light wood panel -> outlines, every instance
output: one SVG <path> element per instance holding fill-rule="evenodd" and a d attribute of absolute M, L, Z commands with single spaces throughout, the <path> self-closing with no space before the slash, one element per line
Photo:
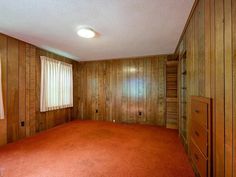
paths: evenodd
<path fill-rule="evenodd" d="M 42 55 L 73 64 L 74 88 L 74 95 L 77 95 L 76 91 L 78 87 L 77 81 L 78 79 L 77 62 L 71 60 L 54 54 L 38 48 L 32 45 L 16 39 L 0 34 L 0 53 L 2 65 L 3 98 L 4 103 L 5 119 L 0 121 L 0 145 L 15 141 L 24 137 L 33 135 L 37 132 L 42 131 L 55 126 L 66 122 L 76 118 L 78 104 L 76 99 L 74 103 L 75 109 L 70 108 L 42 113 L 39 111 L 40 101 L 40 56 Z"/>
<path fill-rule="evenodd" d="M 19 92 L 18 87 L 19 83 L 18 78 L 18 44 L 18 40 L 12 38 L 8 38 L 7 45 L 7 95 L 7 110 L 8 114 L 7 121 L 7 139 L 9 143 L 18 139 L 19 129 Z"/>
<path fill-rule="evenodd" d="M 232 168 L 233 177 L 236 177 L 236 140 L 235 142 L 236 136 L 236 2 L 234 1 L 233 0 L 231 4 L 232 6 L 231 11 L 232 15 L 231 18 L 232 32 L 231 37 L 233 38 L 232 43 L 232 65 L 233 63 L 232 71 L 233 75 L 232 80 L 232 87 L 233 85 L 232 94 L 232 106 L 233 120 L 232 122 L 233 130 L 232 141 L 233 139 L 232 145 L 233 143 L 232 152 L 232 165 L 229 166 Z M 231 123 L 230 118 L 228 118 L 229 122 L 230 123 Z M 230 144 L 229 147 L 230 148 L 231 148 Z M 230 141 L 231 143 L 231 138 Z M 229 154 L 231 154 L 230 152 Z M 230 97 L 230 94 L 229 95 Z"/>
<path fill-rule="evenodd" d="M 196 2 L 188 23 L 187 24 L 181 40 L 186 38 L 187 64 L 187 70 L 188 74 L 187 79 L 188 86 L 187 97 L 188 97 L 187 108 L 189 117 L 190 103 L 189 96 L 193 95 L 209 97 L 213 99 L 213 176 L 218 177 L 236 177 L 235 139 L 236 137 L 235 131 L 236 127 L 235 122 L 235 113 L 236 109 L 235 105 L 235 72 L 236 42 L 235 38 L 236 26 L 236 4 L 234 0 L 198 0 Z"/>
<path fill-rule="evenodd" d="M 165 69 L 167 56 L 154 56 L 152 57 L 145 57 L 126 59 L 109 60 L 105 61 L 84 62 L 80 62 L 78 67 L 79 77 L 78 81 L 79 85 L 78 92 L 78 114 L 80 119 L 105 120 L 119 122 L 134 123 L 151 124 L 165 126 L 166 119 L 165 116 L 165 105 L 166 73 Z"/>

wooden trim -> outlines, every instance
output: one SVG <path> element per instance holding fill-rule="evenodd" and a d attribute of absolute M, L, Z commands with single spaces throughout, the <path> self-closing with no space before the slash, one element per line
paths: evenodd
<path fill-rule="evenodd" d="M 179 53 L 177 52 L 180 44 L 182 40 L 184 35 L 185 35 L 187 28 L 188 27 L 194 13 L 196 8 L 199 1 L 200 0 L 195 0 L 195 1 L 191 10 L 189 16 L 182 32 L 177 45 L 174 53 L 175 54 Z"/>

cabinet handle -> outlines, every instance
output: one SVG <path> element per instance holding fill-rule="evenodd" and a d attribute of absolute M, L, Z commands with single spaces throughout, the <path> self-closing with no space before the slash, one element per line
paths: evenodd
<path fill-rule="evenodd" d="M 195 110 L 195 113 L 199 113 L 199 110 Z"/>

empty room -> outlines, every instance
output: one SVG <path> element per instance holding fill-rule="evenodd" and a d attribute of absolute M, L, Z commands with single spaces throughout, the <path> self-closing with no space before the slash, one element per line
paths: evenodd
<path fill-rule="evenodd" d="M 236 177 L 236 0 L 29 0 L 0 0 L 0 177 Z"/>

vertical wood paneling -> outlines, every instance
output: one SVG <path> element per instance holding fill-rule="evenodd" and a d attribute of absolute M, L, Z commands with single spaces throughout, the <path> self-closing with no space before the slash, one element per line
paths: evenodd
<path fill-rule="evenodd" d="M 30 100 L 29 107 L 29 118 L 30 134 L 28 135 L 34 135 L 36 132 L 35 126 L 36 124 L 36 102 L 35 104 L 36 96 L 36 80 L 35 82 L 36 76 L 35 71 L 36 49 L 34 46 L 30 46 L 30 59 L 29 70 L 30 74 L 29 79 L 29 102 Z"/>
<path fill-rule="evenodd" d="M 136 121 L 136 89 L 136 70 L 135 66 L 134 59 L 130 59 L 129 61 L 128 72 L 128 78 L 126 82 L 128 82 L 128 96 L 129 94 L 128 101 L 128 122 L 131 123 L 135 123 Z M 114 94 L 113 94 L 114 96 L 116 95 Z"/>
<path fill-rule="evenodd" d="M 129 66 L 129 61 L 127 60 L 123 60 L 121 61 L 122 65 L 122 73 L 123 71 L 122 76 L 122 104 L 121 108 L 122 108 L 121 112 L 122 118 L 122 122 L 127 122 L 128 120 L 128 96 L 127 92 L 128 88 L 128 81 L 127 83 L 128 75 L 128 70 L 127 66 Z M 110 71 L 110 69 L 112 67 L 108 67 Z"/>
<path fill-rule="evenodd" d="M 216 152 L 215 156 L 216 166 L 219 168 L 215 168 L 215 172 L 216 176 L 224 176 L 225 174 L 225 161 L 224 157 L 225 149 L 225 142 L 224 144 L 225 138 L 224 134 L 225 128 L 224 111 L 224 84 L 224 63 L 224 21 L 223 23 L 224 17 L 224 2 L 221 0 L 215 0 L 215 14 L 217 14 L 215 17 L 215 66 L 216 70 L 217 80 L 215 84 L 215 126 L 216 132 L 214 132 L 215 136 L 215 147 L 216 149 L 215 154 Z"/>
<path fill-rule="evenodd" d="M 232 15 L 231 19 L 232 27 L 232 47 L 232 61 L 233 69 L 232 67 L 233 77 L 232 79 L 233 83 L 233 93 L 232 102 L 233 108 L 232 106 L 233 112 L 232 121 L 233 129 L 232 133 L 233 133 L 232 137 L 233 143 L 233 150 L 232 155 L 233 159 L 232 166 L 233 170 L 232 168 L 233 177 L 236 177 L 236 2 L 232 0 L 231 3 L 232 6 L 231 7 Z"/>
<path fill-rule="evenodd" d="M 78 97 L 78 93 L 80 91 L 82 91 L 78 88 L 81 88 L 78 86 L 82 83 L 77 82 L 79 81 L 79 77 L 82 77 L 78 74 L 80 74 L 79 70 L 78 65 L 77 63 L 74 63 L 73 68 L 73 90 L 77 90 L 78 92 L 77 92 L 73 92 L 73 98 L 76 98 L 74 99 L 73 100 L 74 106 L 73 110 L 73 114 L 72 118 L 73 120 L 76 119 L 81 116 L 79 112 L 78 113 L 78 109 L 80 105 L 79 106 L 80 102 L 80 98 Z"/>
<path fill-rule="evenodd" d="M 147 117 L 146 121 L 150 124 L 153 118 L 151 117 L 153 117 L 151 113 L 152 100 L 151 97 L 152 99 L 151 95 L 152 97 L 151 93 L 152 79 L 151 75 L 152 71 L 151 60 L 149 59 L 150 60 L 146 60 L 147 73 L 146 82 L 146 89 L 147 87 L 146 92 L 147 98 L 146 103 L 147 101 L 146 107 Z"/>
<path fill-rule="evenodd" d="M 216 74 L 216 69 L 215 62 L 216 64 L 215 57 L 215 20 L 215 1 L 211 0 L 210 1 L 211 8 L 210 12 L 210 16 L 211 20 L 210 24 L 211 32 L 210 41 L 211 45 L 210 49 L 211 61 L 211 83 L 210 89 L 211 87 L 211 97 L 213 100 L 213 101 L 212 108 L 213 106 L 212 115 L 213 115 L 212 122 L 212 133 L 215 132 L 216 132 L 215 113 L 216 115 L 215 108 L 216 110 L 215 97 L 215 92 Z M 212 145 L 213 143 L 212 151 L 213 151 L 212 153 L 213 159 L 212 157 L 213 163 L 213 167 L 212 172 L 213 170 L 213 176 L 216 176 L 216 170 L 215 172 L 216 164 L 216 155 L 215 157 L 216 151 L 216 140 L 214 136 L 212 138 Z M 206 52 L 208 52 L 207 50 Z"/>
<path fill-rule="evenodd" d="M 0 145 L 17 140 L 24 137 L 33 135 L 37 132 L 42 131 L 60 124 L 70 121 L 72 116 L 77 117 L 72 112 L 73 108 L 69 108 L 42 113 L 40 111 L 40 85 L 41 79 L 40 72 L 40 56 L 47 56 L 55 59 L 73 64 L 75 69 L 77 62 L 68 59 L 40 49 L 32 45 L 7 36 L 0 34 L 0 53 L 2 65 L 3 94 L 3 98 L 5 111 L 5 119 L 0 120 Z M 75 84 L 74 93 L 75 100 L 77 101 L 77 97 L 78 86 Z M 76 101 L 74 104 L 76 109 L 78 105 Z M 77 85 L 77 77 L 75 77 L 75 82 Z M 73 74 L 79 74 L 76 70 Z M 20 125 L 22 121 L 25 125 Z"/>
<path fill-rule="evenodd" d="M 117 100 L 116 105 L 119 109 L 120 110 L 116 112 L 116 120 L 117 122 L 121 122 L 122 120 L 122 113 L 121 109 L 122 103 L 122 77 L 123 79 L 122 75 L 123 71 L 122 67 L 122 63 L 121 62 L 117 62 L 117 73 L 116 71 L 117 75 L 116 73 L 117 81 L 117 93 L 116 91 L 117 96 Z"/>
<path fill-rule="evenodd" d="M 210 26 L 211 20 L 211 5 L 210 1 L 212 0 L 206 0 L 204 1 L 205 5 L 204 20 L 205 33 L 204 37 L 205 43 L 205 53 L 204 51 L 205 59 L 205 63 L 203 64 L 205 67 L 205 95 L 206 97 L 210 97 L 211 95 L 211 60 L 211 51 L 210 53 L 211 47 L 211 24 Z"/>
<path fill-rule="evenodd" d="M 151 59 L 151 74 L 150 79 L 151 77 L 151 83 L 150 88 L 151 86 L 150 95 L 150 101 L 151 99 L 150 104 L 151 102 L 150 107 L 150 113 L 151 119 L 150 123 L 153 124 L 157 124 L 155 123 L 159 120 L 157 120 L 157 113 L 158 109 L 159 109 L 157 104 L 158 100 L 158 94 L 159 96 L 158 89 L 158 70 L 159 60 L 157 60 Z"/>
<path fill-rule="evenodd" d="M 162 83 L 166 83 L 166 63 L 167 57 L 165 56 L 161 56 L 159 60 L 158 71 L 157 76 L 158 74 L 158 86 L 157 84 L 158 90 L 158 101 L 157 105 L 158 109 L 158 115 L 157 115 L 159 119 L 158 120 L 158 125 L 163 125 L 164 127 L 166 120 L 165 114 L 166 104 L 165 100 L 166 94 L 166 85 Z"/>
<path fill-rule="evenodd" d="M 142 123 L 146 121 L 145 116 L 146 115 L 145 108 L 145 102 L 146 96 L 145 85 L 144 81 L 145 83 L 144 66 L 144 60 L 146 59 L 139 59 L 138 62 L 138 69 L 137 73 L 138 81 L 138 118 L 137 122 L 140 123 Z"/>
<path fill-rule="evenodd" d="M 18 139 L 19 137 L 17 136 L 19 132 L 19 94 L 18 85 L 19 87 L 18 78 L 18 51 L 18 42 L 17 40 L 12 38 L 8 38 L 8 44 L 7 49 L 8 47 L 7 54 L 8 59 L 7 66 L 7 100 L 8 98 L 7 105 L 8 118 L 7 120 L 8 124 L 7 125 L 8 132 L 7 139 L 8 137 L 8 142 L 12 142 Z"/>
<path fill-rule="evenodd" d="M 235 42 L 236 36 L 235 34 L 236 22 L 235 18 L 236 14 L 236 4 L 234 0 L 197 0 L 195 8 L 187 26 L 186 34 L 182 35 L 187 37 L 187 79 L 189 89 L 188 90 L 188 95 L 193 95 L 211 97 L 213 101 L 213 172 L 215 177 L 236 177 L 235 169 L 236 167 L 235 156 L 235 121 L 235 81 L 235 62 L 236 54 Z"/>
<path fill-rule="evenodd" d="M 83 83 L 78 90 L 83 90 L 82 94 L 79 93 L 80 103 L 85 106 L 79 108 L 79 112 L 83 112 L 85 117 L 88 119 L 97 120 L 104 120 L 120 122 L 135 123 L 142 123 L 158 125 L 164 125 L 165 119 L 165 71 L 166 59 L 165 55 L 160 57 L 145 57 L 128 59 L 124 59 L 90 62 L 79 62 L 80 74 L 84 77 L 80 77 L 80 81 L 77 83 Z M 97 109 L 98 113 L 95 113 Z"/>
<path fill-rule="evenodd" d="M 35 60 L 36 64 L 35 70 L 36 78 L 36 91 L 35 89 L 36 93 L 36 98 L 35 102 L 38 103 L 40 102 L 40 89 L 41 79 L 40 72 L 41 74 L 40 58 L 39 60 L 40 56 L 40 51 L 38 50 L 36 50 L 36 62 Z M 40 104 L 36 104 L 36 123 L 35 128 L 36 126 L 36 132 L 38 132 L 46 129 L 45 126 L 45 119 L 43 119 L 40 115 Z"/>
<path fill-rule="evenodd" d="M 196 59 L 198 67 L 198 71 L 197 75 L 198 79 L 199 86 L 198 84 L 199 95 L 204 96 L 205 94 L 205 75 L 206 77 L 205 71 L 206 73 L 205 64 L 205 26 L 204 20 L 205 16 L 205 6 L 204 1 L 200 1 L 198 6 L 199 6 L 198 12 L 197 13 L 195 17 L 196 19 L 197 25 L 196 23 L 195 29 L 196 41 L 198 41 L 196 48 L 198 48 L 198 52 L 194 52 L 197 53 L 198 53 L 198 57 Z"/>
<path fill-rule="evenodd" d="M 25 65 L 26 51 L 26 44 L 23 42 L 19 42 L 19 137 L 22 138 L 26 136 L 26 131 L 25 126 L 21 126 L 20 124 L 21 122 L 25 122 L 26 112 L 25 113 L 26 109 L 26 91 L 25 87 L 26 79 L 26 69 Z"/>
<path fill-rule="evenodd" d="M 7 37 L 5 36 L 0 34 L 0 55 L 2 76 L 2 83 L 3 99 L 5 119 L 1 119 L 0 122 L 0 145 L 6 144 L 7 142 L 7 107 Z"/>
<path fill-rule="evenodd" d="M 225 176 L 232 176 L 233 174 L 233 170 L 232 172 L 233 166 L 233 139 L 232 141 L 233 136 L 232 131 L 233 133 L 233 126 L 232 122 L 233 112 L 233 99 L 232 101 L 233 95 L 233 84 L 232 80 L 233 76 L 233 69 L 232 71 L 233 66 L 232 53 L 233 55 L 232 48 L 232 19 L 231 17 L 232 13 L 231 0 L 225 0 L 224 2 L 225 22 L 225 28 L 224 26 L 225 34 L 224 38 L 225 46 L 225 51 L 224 55 L 225 59 L 225 89 L 225 169 Z"/>
<path fill-rule="evenodd" d="M 26 92 L 25 99 L 26 101 L 25 106 L 26 104 L 25 108 L 26 112 L 24 113 L 26 114 L 25 117 L 26 135 L 27 136 L 31 135 L 30 134 L 30 97 L 29 93 L 30 87 L 30 82 L 29 84 L 30 80 L 30 45 L 28 44 L 26 44 L 26 60 L 25 64 L 26 72 L 26 76 L 25 80 L 26 78 L 25 85 Z"/>

